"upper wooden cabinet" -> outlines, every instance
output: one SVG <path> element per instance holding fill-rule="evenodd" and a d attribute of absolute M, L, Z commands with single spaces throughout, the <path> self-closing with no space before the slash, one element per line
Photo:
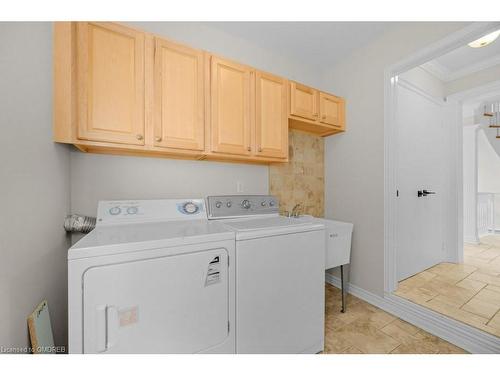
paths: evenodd
<path fill-rule="evenodd" d="M 296 116 L 311 120 L 316 120 L 318 116 L 318 91 L 314 89 L 300 84 L 295 82 L 290 82 L 290 114 Z"/>
<path fill-rule="evenodd" d="M 78 139 L 138 145 L 144 145 L 145 126 L 144 109 L 144 33 L 133 30 L 113 23 L 100 23 L 82 22 L 77 24 L 76 31 L 76 63 L 77 67 L 76 86 L 78 90 L 77 101 L 78 114 L 77 119 L 78 126 L 77 135 Z"/>
<path fill-rule="evenodd" d="M 176 157 L 197 159 L 224 160 L 260 163 L 288 161 L 288 128 L 293 128 L 323 136 L 345 131 L 345 103 L 343 99 L 304 85 L 195 49 L 166 40 L 161 37 L 119 24 L 107 22 L 55 22 L 54 27 L 54 112 L 53 135 L 55 141 L 73 144 L 82 151 L 103 153 Z"/>
<path fill-rule="evenodd" d="M 328 94 L 320 92 L 319 97 L 319 121 L 325 124 L 344 129 L 343 115 L 344 109 L 344 99 Z"/>
<path fill-rule="evenodd" d="M 256 105 L 255 113 L 256 117 L 255 128 L 255 136 L 256 156 L 286 158 L 288 154 L 288 127 L 287 104 L 287 81 L 282 78 L 258 71 L 257 70 L 255 81 L 255 99 Z"/>
<path fill-rule="evenodd" d="M 244 66 L 215 56 L 211 56 L 210 71 L 211 92 L 210 99 L 211 124 L 210 128 L 211 152 L 218 154 L 228 154 L 252 158 L 266 158 L 272 160 L 287 159 L 288 153 L 287 81 L 285 79 Z"/>
<path fill-rule="evenodd" d="M 251 135 L 251 130 L 253 118 L 251 94 L 253 90 L 251 79 L 253 72 L 249 67 L 228 61 L 211 55 L 211 64 L 210 75 L 211 79 L 210 100 L 211 121 L 210 126 L 211 152 L 239 155 L 248 155 L 252 154 Z"/>
<path fill-rule="evenodd" d="M 154 104 L 153 108 L 154 128 L 154 146 L 176 149 L 200 151 L 204 151 L 204 130 L 205 126 L 204 115 L 204 59 L 203 52 L 169 42 L 159 38 L 155 38 L 154 65 Z"/>
<path fill-rule="evenodd" d="M 335 134 L 345 130 L 345 102 L 342 98 L 322 92 L 312 88 L 294 82 L 290 82 L 290 96 L 289 117 L 290 127 L 296 129 L 324 136 Z"/>

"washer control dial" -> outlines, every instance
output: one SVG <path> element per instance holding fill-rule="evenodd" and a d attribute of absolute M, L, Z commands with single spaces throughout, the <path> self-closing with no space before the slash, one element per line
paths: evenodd
<path fill-rule="evenodd" d="M 232 205 L 232 202 L 230 201 L 229 200 L 226 204 L 226 205 L 229 209 Z"/>
<path fill-rule="evenodd" d="M 269 203 L 269 206 L 272 207 L 276 204 L 275 203 L 272 199 Z"/>
<path fill-rule="evenodd" d="M 247 209 L 249 209 L 251 206 L 251 204 L 249 200 L 246 199 L 241 202 L 241 207 Z"/>
<path fill-rule="evenodd" d="M 216 208 L 221 208 L 222 204 L 222 202 L 218 201 L 215 203 Z"/>

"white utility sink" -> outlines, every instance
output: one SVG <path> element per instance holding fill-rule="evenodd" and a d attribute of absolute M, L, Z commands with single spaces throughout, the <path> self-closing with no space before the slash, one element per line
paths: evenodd
<path fill-rule="evenodd" d="M 351 245 L 351 240 L 353 229 L 353 224 L 351 223 L 337 221 L 326 219 L 318 218 L 308 215 L 301 215 L 295 219 L 306 222 L 315 221 L 325 224 L 326 242 L 325 269 L 328 269 L 344 265 L 350 263 Z"/>

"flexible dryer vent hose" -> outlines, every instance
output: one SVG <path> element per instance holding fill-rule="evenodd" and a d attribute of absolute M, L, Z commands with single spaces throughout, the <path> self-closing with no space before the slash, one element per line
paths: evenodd
<path fill-rule="evenodd" d="M 94 229 L 96 224 L 96 218 L 82 215 L 68 215 L 65 219 L 64 224 L 64 228 L 67 232 L 71 232 L 73 233 L 77 232 L 84 233 L 88 233 Z"/>

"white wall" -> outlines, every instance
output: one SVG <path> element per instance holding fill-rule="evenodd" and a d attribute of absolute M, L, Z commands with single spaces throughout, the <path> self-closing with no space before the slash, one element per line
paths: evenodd
<path fill-rule="evenodd" d="M 75 151 L 71 153 L 71 212 L 95 216 L 98 200 L 115 199 L 148 199 L 163 198 L 204 197 L 208 195 L 237 194 L 236 183 L 241 182 L 243 189 L 243 193 L 254 194 L 268 194 L 268 168 L 263 166 L 233 163 L 226 163 L 155 158 L 128 157 L 88 154 Z"/>
<path fill-rule="evenodd" d="M 67 339 L 67 292 L 66 253 L 68 246 L 68 240 L 62 227 L 64 218 L 69 211 L 69 152 L 67 146 L 53 144 L 52 138 L 52 25 L 48 23 L 0 23 L 0 125 L 2 132 L 0 139 L 0 196 L 2 200 L 0 224 L 0 347 L 24 347 L 28 345 L 27 317 L 42 299 L 48 299 L 56 345 L 64 345 Z"/>
<path fill-rule="evenodd" d="M 325 146 L 326 217 L 353 222 L 354 228 L 350 274 L 350 282 L 370 292 L 382 295 L 384 290 L 384 69 L 424 47 L 467 25 L 466 23 L 450 23 L 414 23 L 400 24 L 369 45 L 359 50 L 325 74 L 325 81 L 330 91 L 345 97 L 347 104 L 347 130 L 344 134 L 328 137 Z"/>
<path fill-rule="evenodd" d="M 212 194 L 236 194 L 237 181 L 243 183 L 243 194 L 267 194 L 269 190 L 268 183 L 268 166 L 234 163 L 225 163 L 202 161 L 190 161 L 137 157 L 128 157 L 84 154 L 76 151 L 71 153 L 71 209 L 73 213 L 95 215 L 98 199 L 121 199 L 138 198 L 147 199 L 194 196 L 201 197 Z M 244 40 L 232 36 L 210 27 L 206 23 L 172 22 L 141 22 L 129 24 L 133 27 L 154 33 L 185 44 L 219 54 L 228 58 L 280 75 L 312 85 L 318 85 L 321 77 L 314 69 L 296 63 Z"/>

